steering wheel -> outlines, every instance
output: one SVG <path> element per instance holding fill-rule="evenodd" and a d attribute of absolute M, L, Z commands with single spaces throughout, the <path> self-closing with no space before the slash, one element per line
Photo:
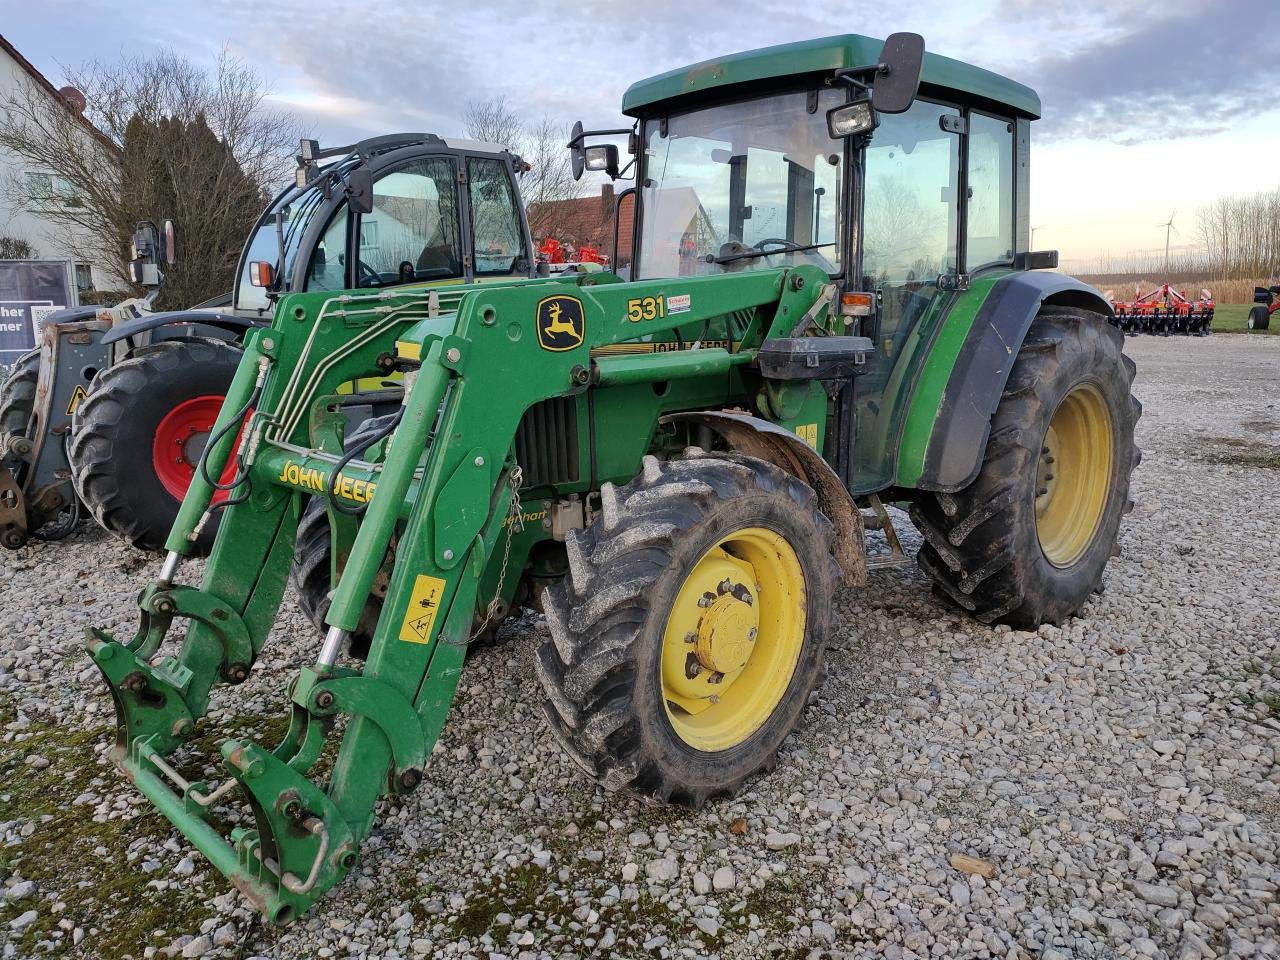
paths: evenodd
<path fill-rule="evenodd" d="M 756 242 L 752 245 L 755 249 L 763 251 L 766 246 L 778 246 L 783 247 L 776 253 L 784 253 L 789 251 L 802 249 L 802 245 L 794 241 L 783 238 L 766 238 Z"/>
<path fill-rule="evenodd" d="M 382 284 L 383 280 L 380 274 L 376 271 L 363 260 L 359 258 L 358 263 L 358 283 L 364 287 L 369 280 L 369 285 L 378 286 Z"/>

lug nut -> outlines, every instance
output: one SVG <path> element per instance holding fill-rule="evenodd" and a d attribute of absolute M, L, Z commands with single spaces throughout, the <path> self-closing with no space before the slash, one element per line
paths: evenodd
<path fill-rule="evenodd" d="M 687 679 L 695 679 L 702 671 L 702 667 L 695 653 L 691 652 L 687 655 L 685 667 L 685 674 Z"/>

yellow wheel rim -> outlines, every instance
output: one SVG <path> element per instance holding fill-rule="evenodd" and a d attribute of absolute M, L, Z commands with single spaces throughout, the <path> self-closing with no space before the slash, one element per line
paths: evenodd
<path fill-rule="evenodd" d="M 662 693 L 670 725 L 685 743 L 703 752 L 722 751 L 744 742 L 766 722 L 782 700 L 798 664 L 805 637 L 806 601 L 804 573 L 795 551 L 783 536 L 765 528 L 745 528 L 720 540 L 699 559 L 680 588 L 667 620 L 662 647 Z"/>
<path fill-rule="evenodd" d="M 1113 426 L 1108 407 L 1099 389 L 1091 384 L 1083 384 L 1074 388 L 1060 403 L 1046 432 L 1037 471 L 1035 509 L 1038 538 L 1045 557 L 1056 567 L 1065 568 L 1077 562 L 1089 547 L 1099 527 L 1110 491 L 1113 451 Z"/>

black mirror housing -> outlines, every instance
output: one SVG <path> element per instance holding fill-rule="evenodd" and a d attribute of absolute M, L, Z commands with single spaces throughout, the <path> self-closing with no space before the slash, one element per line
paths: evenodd
<path fill-rule="evenodd" d="M 363 164 L 351 170 L 347 177 L 346 190 L 350 210 L 355 213 L 366 214 L 373 211 L 373 190 L 372 175 L 368 166 Z"/>
<path fill-rule="evenodd" d="M 584 132 L 582 121 L 576 121 L 571 130 L 571 138 L 568 145 L 570 150 L 571 173 L 575 181 L 580 180 L 585 168 L 585 149 L 583 144 Z"/>
<path fill-rule="evenodd" d="M 904 112 L 910 107 L 918 92 L 925 49 L 923 37 L 914 33 L 903 32 L 890 35 L 885 41 L 872 90 L 872 106 L 879 112 L 895 114 Z"/>

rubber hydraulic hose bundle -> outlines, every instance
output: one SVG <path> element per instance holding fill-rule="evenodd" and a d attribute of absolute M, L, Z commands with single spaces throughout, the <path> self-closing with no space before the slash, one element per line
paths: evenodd
<path fill-rule="evenodd" d="M 342 504 L 335 495 L 336 481 L 342 471 L 355 459 L 375 444 L 388 436 L 399 426 L 404 414 L 404 406 L 402 405 L 387 425 L 358 442 L 345 452 L 332 471 L 333 482 L 329 484 L 326 495 L 331 507 L 341 513 L 349 515 L 358 515 L 365 511 L 367 505 L 363 504 L 353 507 Z"/>

